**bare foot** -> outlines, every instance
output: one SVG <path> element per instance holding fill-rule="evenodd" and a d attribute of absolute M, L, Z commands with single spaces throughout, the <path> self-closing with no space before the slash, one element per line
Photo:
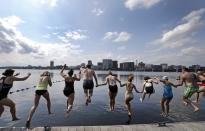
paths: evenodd
<path fill-rule="evenodd" d="M 199 111 L 199 108 L 195 108 L 194 111 L 195 112 Z"/>
<path fill-rule="evenodd" d="M 186 106 L 188 106 L 188 103 L 184 101 L 183 104 Z"/>
<path fill-rule="evenodd" d="M 159 115 L 164 116 L 165 113 L 163 112 Z"/>
<path fill-rule="evenodd" d="M 25 128 L 30 128 L 30 121 L 27 121 L 25 126 L 27 127 Z"/>
<path fill-rule="evenodd" d="M 16 117 L 17 118 L 13 118 L 12 121 L 15 121 L 20 120 L 20 119 Z"/>

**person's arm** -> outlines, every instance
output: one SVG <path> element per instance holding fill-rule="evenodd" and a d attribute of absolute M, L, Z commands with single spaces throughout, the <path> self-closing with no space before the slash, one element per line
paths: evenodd
<path fill-rule="evenodd" d="M 17 73 L 14 75 L 12 76 L 17 76 L 21 74 L 19 73 Z"/>
<path fill-rule="evenodd" d="M 127 82 L 123 84 L 120 83 L 120 87 L 122 87 L 126 86 Z"/>
<path fill-rule="evenodd" d="M 100 86 L 101 86 L 109 84 L 108 83 L 108 78 L 106 76 L 106 79 L 104 83 L 100 84 L 97 85 Z"/>
<path fill-rule="evenodd" d="M 52 77 L 48 76 L 48 83 L 51 88 L 52 84 L 51 78 Z"/>
<path fill-rule="evenodd" d="M 60 73 L 60 75 L 64 78 L 66 78 L 66 76 L 63 72 L 66 67 L 66 63 L 61 70 Z"/>
<path fill-rule="evenodd" d="M 158 84 L 158 80 L 157 82 L 156 78 L 153 78 L 151 79 L 153 83 Z"/>
<path fill-rule="evenodd" d="M 74 74 L 74 80 L 79 81 L 80 81 L 81 77 L 80 79 L 80 74 L 78 78 L 76 74 Z"/>
<path fill-rule="evenodd" d="M 180 79 L 178 84 L 176 85 L 178 86 L 182 86 L 184 84 L 184 80 L 183 76 L 180 76 Z"/>
<path fill-rule="evenodd" d="M 95 71 L 93 71 L 93 75 L 96 83 L 96 86 L 98 86 L 98 82 L 97 77 L 95 73 Z"/>
<path fill-rule="evenodd" d="M 29 78 L 31 74 L 32 73 L 28 73 L 27 76 L 21 78 L 13 76 L 12 79 L 12 81 L 23 81 Z"/>
<path fill-rule="evenodd" d="M 139 92 L 134 84 L 133 83 L 133 87 L 137 94 L 138 93 L 142 93 L 143 92 Z"/>
<path fill-rule="evenodd" d="M 205 81 L 205 76 L 200 75 L 199 78 L 201 81 Z"/>
<path fill-rule="evenodd" d="M 169 82 L 170 85 L 176 88 L 177 88 L 178 85 L 176 84 L 171 83 L 173 82 Z"/>
<path fill-rule="evenodd" d="M 115 76 L 116 81 L 120 83 L 118 84 L 121 84 L 121 81 L 116 77 Z"/>

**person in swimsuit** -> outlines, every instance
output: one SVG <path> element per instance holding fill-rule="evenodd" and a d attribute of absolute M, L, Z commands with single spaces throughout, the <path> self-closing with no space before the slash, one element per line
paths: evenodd
<path fill-rule="evenodd" d="M 196 100 L 194 102 L 198 103 L 199 101 L 199 97 L 200 93 L 204 93 L 202 94 L 205 99 L 205 78 L 204 71 L 202 69 L 198 69 L 197 72 L 197 77 L 198 79 L 197 83 L 199 87 L 199 89 L 197 93 Z"/>
<path fill-rule="evenodd" d="M 154 79 L 156 78 L 150 78 L 149 76 L 145 76 L 144 78 L 143 89 L 143 93 L 141 98 L 140 99 L 141 102 L 143 102 L 145 98 L 146 94 L 148 94 L 148 98 L 150 98 L 151 94 L 153 94 L 155 91 L 153 85 L 153 83 L 158 84 L 158 82 Z"/>
<path fill-rule="evenodd" d="M 97 87 L 98 83 L 97 78 L 95 72 L 95 71 L 91 69 L 91 65 L 88 64 L 86 67 L 87 68 L 81 68 L 81 70 L 79 74 L 83 75 L 83 87 L 85 95 L 86 102 L 85 103 L 87 106 L 89 102 L 90 104 L 91 102 L 91 98 L 93 94 L 93 90 L 94 86 L 93 77 L 94 77 L 96 84 Z"/>
<path fill-rule="evenodd" d="M 198 92 L 199 88 L 197 84 L 197 76 L 194 74 L 190 72 L 189 73 L 189 69 L 185 67 L 182 70 L 182 72 L 180 76 L 180 79 L 179 86 L 183 86 L 181 85 L 185 84 L 185 88 L 183 97 L 183 101 L 185 105 L 190 105 L 194 110 L 194 112 L 198 111 L 199 109 L 198 105 L 194 102 L 193 102 L 188 98 L 191 98 L 193 94 Z"/>
<path fill-rule="evenodd" d="M 80 81 L 80 76 L 78 79 L 75 73 L 73 77 L 73 75 L 74 71 L 71 69 L 69 70 L 68 75 L 64 74 L 63 72 L 66 67 L 66 64 L 65 64 L 60 73 L 60 74 L 65 80 L 65 86 L 63 92 L 64 94 L 67 98 L 67 100 L 66 113 L 69 113 L 71 111 L 73 104 L 75 95 L 74 86 L 74 82 L 76 81 Z"/>
<path fill-rule="evenodd" d="M 121 87 L 125 86 L 126 87 L 125 96 L 125 103 L 126 107 L 128 110 L 128 115 L 129 119 L 127 123 L 129 124 L 131 120 L 132 113 L 131 112 L 131 106 L 130 102 L 133 100 L 134 96 L 132 90 L 133 92 L 133 88 L 136 92 L 137 93 L 142 93 L 138 91 L 136 87 L 132 82 L 134 78 L 133 74 L 130 74 L 128 77 L 128 81 L 121 85 Z"/>
<path fill-rule="evenodd" d="M 29 72 L 27 76 L 20 78 L 15 76 L 18 76 L 19 74 L 14 75 L 14 72 L 16 72 L 12 69 L 6 69 L 4 73 L 2 73 L 3 77 L 1 77 L 0 82 L 0 118 L 4 111 L 4 106 L 8 106 L 10 108 L 10 112 L 12 117 L 12 121 L 19 120 L 19 119 L 16 115 L 16 109 L 15 104 L 12 100 L 8 98 L 8 94 L 10 90 L 13 86 L 13 82 L 16 81 L 23 81 L 29 78 L 31 74 Z"/>
<path fill-rule="evenodd" d="M 156 79 L 164 84 L 163 86 L 164 90 L 163 92 L 163 96 L 160 103 L 161 105 L 162 111 L 161 115 L 165 117 L 167 117 L 169 113 L 169 105 L 173 97 L 172 87 L 178 88 L 176 87 L 179 85 L 176 85 L 169 81 L 167 76 L 163 76 L 161 81 L 159 78 Z"/>
<path fill-rule="evenodd" d="M 36 87 L 34 102 L 34 104 L 30 109 L 26 124 L 27 129 L 28 128 L 30 127 L 30 123 L 33 115 L 37 108 L 41 97 L 42 95 L 46 100 L 47 102 L 48 114 L 52 114 L 51 111 L 51 100 L 50 102 L 49 92 L 47 90 L 48 85 L 51 86 L 52 86 L 52 82 L 51 80 L 50 73 L 47 71 L 43 72 L 40 76 L 40 77 L 39 81 Z"/>
<path fill-rule="evenodd" d="M 121 82 L 117 77 L 113 75 L 111 71 L 109 71 L 107 78 L 106 76 L 106 80 L 103 84 L 99 84 L 98 86 L 107 85 L 108 83 L 109 90 L 110 104 L 110 111 L 113 111 L 114 110 L 115 102 L 115 98 L 117 94 L 118 90 L 117 81 L 120 85 L 121 83 Z"/>

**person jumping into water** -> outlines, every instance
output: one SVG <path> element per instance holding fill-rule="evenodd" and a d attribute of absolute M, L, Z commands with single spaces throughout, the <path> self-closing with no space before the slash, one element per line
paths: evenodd
<path fill-rule="evenodd" d="M 47 71 L 43 72 L 40 76 L 40 78 L 37 86 L 36 87 L 35 95 L 34 104 L 30 109 L 26 124 L 27 129 L 28 128 L 30 127 L 30 123 L 33 115 L 37 108 L 38 107 L 41 96 L 43 96 L 46 100 L 47 102 L 48 114 L 52 114 L 51 111 L 51 103 L 49 95 L 49 92 L 47 90 L 48 85 L 51 86 L 52 86 L 52 82 L 51 80 L 50 73 Z"/>
<path fill-rule="evenodd" d="M 65 64 L 62 69 L 60 73 L 60 74 L 65 80 L 65 86 L 63 92 L 66 97 L 67 97 L 67 102 L 66 111 L 67 115 L 71 110 L 72 109 L 75 96 L 74 86 L 74 82 L 76 81 L 80 81 L 80 77 L 78 78 L 75 73 L 73 77 L 73 73 L 75 72 L 71 69 L 68 71 L 68 75 L 64 74 L 63 72 L 66 67 L 66 64 Z"/>
<path fill-rule="evenodd" d="M 197 96 L 195 97 L 197 97 L 195 101 L 194 102 L 198 103 L 199 101 L 199 97 L 200 93 L 204 93 L 202 94 L 205 99 L 205 78 L 204 71 L 202 69 L 198 69 L 197 71 L 197 75 L 198 79 L 197 83 L 199 87 L 199 89 L 197 93 Z"/>
<path fill-rule="evenodd" d="M 111 71 L 109 71 L 108 76 L 104 79 L 106 79 L 104 83 L 102 84 L 97 85 L 99 86 L 106 85 L 108 84 L 109 92 L 110 101 L 109 99 L 110 102 L 110 111 L 113 111 L 114 110 L 115 102 L 115 98 L 117 94 L 118 90 L 117 81 L 121 86 L 121 81 L 115 76 L 113 75 Z"/>
<path fill-rule="evenodd" d="M 133 100 L 134 96 L 132 90 L 133 92 L 133 88 L 136 92 L 137 93 L 142 93 L 138 91 L 136 87 L 132 82 L 134 78 L 133 74 L 130 74 L 128 77 L 127 83 L 126 81 L 125 84 L 122 84 L 121 87 L 125 86 L 126 87 L 125 96 L 125 103 L 126 107 L 128 110 L 128 115 L 129 119 L 127 123 L 129 124 L 131 120 L 132 116 L 131 106 L 130 102 Z"/>
<path fill-rule="evenodd" d="M 31 74 L 29 72 L 27 76 L 20 78 L 15 76 L 17 76 L 20 74 L 18 73 L 15 75 L 14 74 L 15 70 L 11 69 L 6 69 L 4 73 L 2 73 L 3 77 L 1 77 L 0 82 L 0 118 L 4 111 L 4 106 L 8 106 L 10 108 L 10 112 L 12 116 L 12 121 L 20 120 L 19 119 L 16 115 L 16 109 L 15 104 L 12 100 L 8 98 L 8 95 L 10 90 L 13 86 L 14 81 L 23 81 L 29 78 Z"/>
<path fill-rule="evenodd" d="M 86 102 L 85 103 L 87 106 L 89 102 L 90 104 L 91 102 L 91 98 L 93 94 L 93 90 L 94 86 L 93 77 L 94 77 L 96 85 L 97 86 L 98 84 L 97 77 L 94 70 L 91 69 L 91 65 L 88 64 L 85 68 L 81 68 L 81 71 L 78 73 L 81 74 L 83 77 L 83 87 L 85 95 Z"/>
<path fill-rule="evenodd" d="M 153 83 L 158 84 L 158 81 L 155 80 L 155 78 L 150 78 L 149 76 L 145 76 L 144 78 L 143 89 L 143 93 L 141 98 L 140 99 L 141 102 L 143 102 L 145 98 L 145 96 L 148 94 L 149 99 L 152 93 L 153 94 L 155 91 L 153 85 Z"/>
<path fill-rule="evenodd" d="M 198 105 L 190 100 L 189 98 L 191 98 L 193 94 L 198 92 L 199 88 L 197 84 L 197 76 L 193 73 L 190 72 L 188 68 L 184 67 L 182 70 L 182 72 L 180 76 L 180 81 L 179 86 L 183 86 L 184 83 L 185 85 L 184 93 L 183 97 L 183 101 L 185 105 L 191 105 L 189 106 L 193 107 L 194 111 L 195 112 L 199 110 L 199 109 Z"/>
<path fill-rule="evenodd" d="M 169 81 L 167 76 L 163 76 L 162 79 L 162 80 L 158 78 L 156 79 L 159 81 L 163 83 L 164 84 L 163 87 L 164 89 L 163 96 L 160 103 L 161 105 L 162 111 L 161 115 L 165 117 L 167 117 L 169 113 L 169 105 L 173 97 L 172 87 L 178 88 L 176 87 L 179 85 L 176 85 Z"/>

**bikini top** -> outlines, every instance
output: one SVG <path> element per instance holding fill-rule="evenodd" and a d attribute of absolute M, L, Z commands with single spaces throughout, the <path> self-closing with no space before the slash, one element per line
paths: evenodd
<path fill-rule="evenodd" d="M 2 77 L 0 80 L 2 80 L 2 83 L 0 83 L 0 95 L 6 96 L 6 98 L 10 90 L 13 86 L 13 84 L 6 84 L 4 83 L 6 78 L 8 77 Z"/>

